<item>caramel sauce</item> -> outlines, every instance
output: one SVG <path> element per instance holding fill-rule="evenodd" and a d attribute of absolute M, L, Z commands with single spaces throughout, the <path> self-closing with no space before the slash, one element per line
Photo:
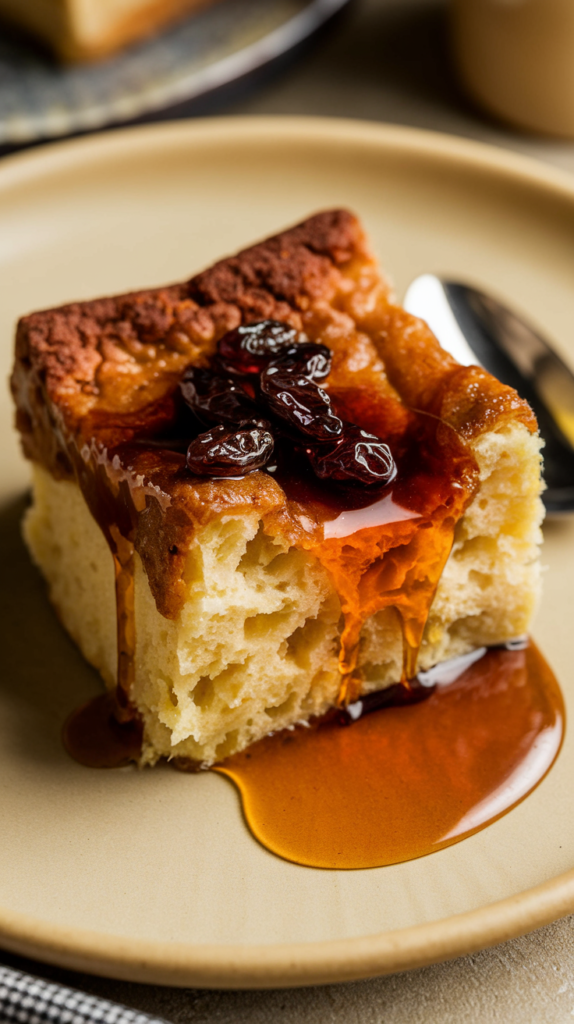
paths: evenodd
<path fill-rule="evenodd" d="M 342 727 L 337 712 L 319 721 L 269 736 L 213 769 L 232 780 L 239 790 L 245 818 L 253 835 L 271 852 L 298 864 L 321 868 L 355 869 L 383 866 L 421 857 L 453 844 L 489 825 L 526 797 L 546 775 L 558 754 L 564 731 L 564 704 L 557 680 L 534 644 L 523 650 L 490 649 L 449 685 L 435 685 L 428 697 L 405 706 L 388 706 L 359 718 L 350 728 Z M 401 700 L 399 686 L 393 698 Z"/>
<path fill-rule="evenodd" d="M 74 759 L 86 767 L 95 768 L 119 768 L 138 760 L 141 753 L 143 730 L 141 722 L 133 715 L 126 720 L 120 722 L 121 712 L 118 708 L 119 703 L 115 692 L 108 692 L 96 696 L 69 716 L 63 727 L 62 738 L 65 749 Z"/>
<path fill-rule="evenodd" d="M 393 449 L 398 469 L 396 481 L 375 495 L 358 488 L 343 493 L 321 486 L 308 474 L 279 465 L 277 477 L 290 503 L 297 503 L 322 526 L 322 536 L 299 540 L 299 545 L 311 551 L 328 571 L 341 602 L 344 624 L 340 642 L 339 667 L 341 674 L 340 707 L 357 699 L 363 684 L 357 665 L 360 633 L 366 619 L 387 607 L 396 608 L 403 632 L 403 685 L 415 676 L 417 659 L 432 600 L 453 543 L 455 526 L 478 488 L 478 469 L 473 457 L 455 432 L 437 418 L 399 408 L 401 434 L 387 407 L 377 421 L 371 412 L 369 428 L 386 437 L 393 436 Z M 351 397 L 364 401 L 364 392 L 350 392 L 345 404 L 335 401 L 335 408 L 361 424 L 366 418 L 361 408 L 351 404 Z"/>

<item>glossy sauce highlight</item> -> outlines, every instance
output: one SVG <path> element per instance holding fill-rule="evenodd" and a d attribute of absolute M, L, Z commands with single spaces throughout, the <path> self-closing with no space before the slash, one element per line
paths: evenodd
<path fill-rule="evenodd" d="M 345 727 L 336 713 L 305 727 L 288 730 L 266 738 L 213 769 L 234 781 L 239 791 L 247 825 L 262 845 L 286 860 L 311 867 L 349 869 L 376 867 L 418 858 L 444 848 L 480 830 L 510 810 L 538 785 L 558 755 L 564 733 L 564 706 L 560 689 L 552 672 L 534 644 L 523 650 L 490 649 L 449 685 L 437 685 L 425 701 L 380 709 Z"/>

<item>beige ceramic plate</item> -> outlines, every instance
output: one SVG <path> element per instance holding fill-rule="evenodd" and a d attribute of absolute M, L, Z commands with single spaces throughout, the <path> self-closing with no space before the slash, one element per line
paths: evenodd
<path fill-rule="evenodd" d="M 281 861 L 257 845 L 243 824 L 236 792 L 225 779 L 210 773 L 188 777 L 163 767 L 154 770 L 90 771 L 70 761 L 61 749 L 58 730 L 67 712 L 98 689 L 98 681 L 62 632 L 20 542 L 19 525 L 28 475 L 11 432 L 8 400 L 2 388 L 3 503 L 0 524 L 3 565 L 0 706 L 0 943 L 12 950 L 68 966 L 139 981 L 208 986 L 277 986 L 349 979 L 420 965 L 498 942 L 574 910 L 574 735 L 569 733 L 558 762 L 537 790 L 516 809 L 479 834 L 427 858 L 382 869 L 342 872 L 309 869 Z M 424 270 L 447 272 L 496 290 L 545 327 L 567 360 L 573 361 L 574 181 L 517 157 L 478 145 L 409 130 L 338 121 L 266 119 L 199 122 L 130 130 L 60 145 L 11 158 L 0 165 L 1 356 L 7 374 L 16 315 L 42 306 L 182 278 L 232 250 L 324 207 L 344 204 L 359 212 L 401 295 L 410 279 Z M 546 527 L 546 593 L 535 633 L 560 679 L 569 704 L 573 702 L 574 520 L 563 520 Z"/>

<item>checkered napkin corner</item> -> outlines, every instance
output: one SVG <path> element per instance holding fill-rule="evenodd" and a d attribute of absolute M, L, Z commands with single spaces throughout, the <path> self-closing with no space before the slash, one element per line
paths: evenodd
<path fill-rule="evenodd" d="M 165 1022 L 115 1003 L 85 994 L 76 990 L 60 986 L 14 970 L 0 966 L 0 1022 L 20 1024 L 165 1024 Z"/>

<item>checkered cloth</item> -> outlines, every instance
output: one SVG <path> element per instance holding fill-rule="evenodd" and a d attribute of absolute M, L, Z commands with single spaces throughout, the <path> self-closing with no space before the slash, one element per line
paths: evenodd
<path fill-rule="evenodd" d="M 120 1005 L 4 967 L 0 965 L 0 1023 L 5 1024 L 78 1024 L 166 1024 L 158 1019 Z"/>

